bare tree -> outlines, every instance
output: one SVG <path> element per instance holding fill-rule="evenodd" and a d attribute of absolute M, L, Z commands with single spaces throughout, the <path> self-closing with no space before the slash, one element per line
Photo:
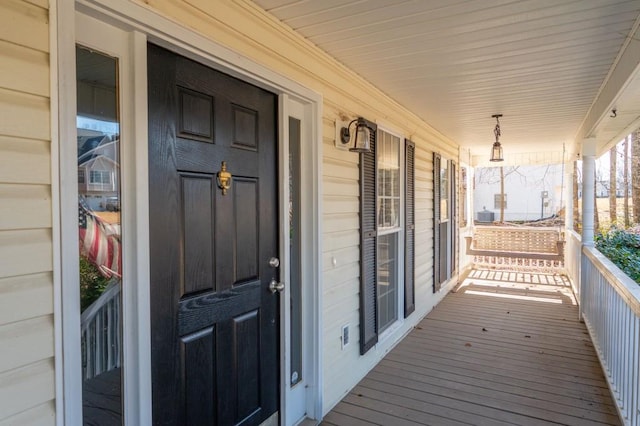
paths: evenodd
<path fill-rule="evenodd" d="M 632 186 L 631 190 L 632 194 L 633 214 L 633 222 L 637 224 L 640 223 L 640 128 L 633 133 L 631 148 L 631 164 Z"/>
<path fill-rule="evenodd" d="M 615 145 L 610 149 L 609 156 L 610 154 L 609 187 L 609 204 L 610 220 L 613 225 L 617 222 L 617 187 L 616 183 L 617 175 L 616 169 L 617 163 L 617 145 Z"/>
<path fill-rule="evenodd" d="M 519 166 L 509 166 L 505 168 L 503 165 L 499 167 L 482 167 L 476 169 L 475 178 L 476 184 L 494 184 L 498 183 L 502 180 L 500 172 L 501 170 L 505 178 L 510 175 L 515 173 L 519 175 L 524 184 L 526 181 L 527 176 L 519 171 Z"/>
<path fill-rule="evenodd" d="M 521 168 L 517 166 L 482 167 L 475 170 L 475 183 L 478 185 L 495 185 L 499 184 L 499 190 L 495 195 L 495 210 L 499 210 L 497 222 L 504 223 L 505 219 L 506 199 L 506 193 L 507 179 L 511 184 L 515 179 L 519 179 L 523 187 L 523 194 L 528 186 L 537 186 L 543 188 L 552 188 L 554 184 L 553 181 L 552 165 L 540 166 L 541 178 L 538 170 L 533 174 L 536 178 L 533 178 L 526 168 Z M 551 212 L 556 214 L 559 212 Z"/>
<path fill-rule="evenodd" d="M 624 139 L 623 143 L 624 159 L 623 179 L 624 215 L 624 227 L 630 227 L 629 208 L 629 179 L 628 175 L 629 165 L 629 140 L 632 136 L 630 135 Z"/>

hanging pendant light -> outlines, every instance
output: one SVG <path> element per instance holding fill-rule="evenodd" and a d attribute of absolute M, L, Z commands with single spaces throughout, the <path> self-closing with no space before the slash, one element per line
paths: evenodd
<path fill-rule="evenodd" d="M 503 150 L 499 140 L 501 133 L 499 119 L 503 114 L 495 114 L 491 116 L 496 118 L 496 125 L 494 129 L 495 141 L 493 144 L 491 153 L 490 162 L 499 162 L 504 161 L 503 154 Z"/>

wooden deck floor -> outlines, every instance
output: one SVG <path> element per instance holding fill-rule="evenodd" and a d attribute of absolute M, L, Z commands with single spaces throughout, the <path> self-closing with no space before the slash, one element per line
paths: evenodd
<path fill-rule="evenodd" d="M 324 425 L 483 425 L 620 425 L 619 420 L 595 352 L 584 325 L 578 321 L 577 306 L 566 279 L 561 276 L 510 272 L 474 271 L 456 292 L 450 294 L 349 393 L 323 420 Z"/>

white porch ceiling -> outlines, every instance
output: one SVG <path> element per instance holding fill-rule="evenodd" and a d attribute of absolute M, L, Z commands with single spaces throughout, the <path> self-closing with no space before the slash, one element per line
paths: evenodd
<path fill-rule="evenodd" d="M 506 157 L 512 156 L 525 163 L 529 152 L 544 153 L 543 158 L 556 158 L 566 143 L 568 152 L 574 150 L 574 140 L 589 136 L 599 137 L 598 144 L 602 147 L 637 122 L 640 115 L 640 96 L 625 95 L 618 90 L 611 99 L 599 95 L 624 54 L 632 56 L 630 69 L 621 76 L 615 75 L 614 88 L 640 87 L 630 83 L 636 77 L 640 54 L 640 40 L 636 39 L 640 13 L 640 0 L 280 0 L 253 0 L 257 4 L 419 116 L 435 128 L 469 150 L 479 164 L 488 158 L 493 139 L 494 113 L 501 113 L 502 141 Z M 618 120 L 603 120 L 618 100 Z"/>

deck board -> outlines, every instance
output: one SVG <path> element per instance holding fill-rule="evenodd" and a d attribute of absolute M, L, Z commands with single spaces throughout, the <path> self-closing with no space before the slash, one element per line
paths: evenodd
<path fill-rule="evenodd" d="M 440 425 L 453 424 L 488 425 L 621 425 L 591 341 L 584 325 L 578 321 L 578 308 L 567 279 L 561 275 L 475 270 L 456 291 L 451 293 L 350 392 L 325 418 L 323 425 Z"/>

